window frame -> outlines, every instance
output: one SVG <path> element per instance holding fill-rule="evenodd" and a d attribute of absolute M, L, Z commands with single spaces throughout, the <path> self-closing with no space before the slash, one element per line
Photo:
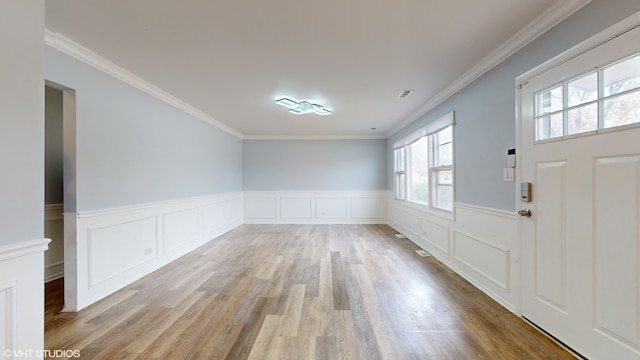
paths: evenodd
<path fill-rule="evenodd" d="M 454 113 L 450 112 L 446 115 L 396 142 L 393 144 L 394 158 L 394 191 L 396 200 L 410 205 L 440 213 L 453 214 L 455 203 L 455 176 L 454 165 L 455 161 L 454 146 L 455 142 L 454 129 Z M 425 137 L 427 141 L 427 162 L 426 167 L 427 189 L 427 202 L 417 201 L 411 195 L 412 186 L 411 177 L 412 154 L 411 146 L 420 141 L 424 141 Z M 450 187 L 451 201 L 443 205 L 438 198 L 438 189 L 443 186 Z M 442 146 L 450 146 L 450 164 L 440 164 L 439 160 L 442 155 Z M 441 183 L 439 175 L 445 172 L 451 172 L 451 184 Z M 450 131 L 450 140 L 442 143 L 438 139 L 444 131 Z"/>
<path fill-rule="evenodd" d="M 453 154 L 453 126 L 451 125 L 431 135 L 430 138 L 431 148 L 430 155 L 429 173 L 431 182 L 430 185 L 430 190 L 429 203 L 431 207 L 450 212 L 453 210 L 454 198 L 453 196 L 454 192 L 453 165 L 454 161 Z M 439 192 L 437 191 L 439 186 L 451 187 L 451 208 L 446 208 L 441 206 L 438 200 Z M 440 165 L 440 158 L 441 152 L 437 150 L 446 144 L 451 144 L 451 160 L 449 164 Z M 451 184 L 444 184 L 440 182 L 439 174 L 446 171 L 451 172 Z M 442 144 L 440 141 L 440 135 L 449 128 L 451 132 L 451 140 Z"/>
<path fill-rule="evenodd" d="M 578 72 L 562 81 L 553 84 L 533 93 L 534 117 L 535 127 L 533 140 L 535 144 L 564 140 L 578 137 L 598 135 L 597 134 L 627 129 L 631 127 L 640 127 L 640 122 L 634 122 L 620 125 L 606 126 L 606 102 L 614 99 L 633 94 L 640 94 L 640 87 L 625 90 L 612 94 L 606 94 L 605 89 L 606 82 L 605 73 L 606 70 L 628 60 L 636 59 L 640 59 L 640 52 L 638 52 L 619 59 L 605 63 L 596 67 L 592 67 L 582 72 Z M 596 79 L 596 99 L 591 100 L 575 105 L 569 105 L 569 86 L 572 82 L 595 73 Z M 581 132 L 570 133 L 569 124 L 569 113 L 573 110 L 584 108 L 589 105 L 596 105 L 596 114 L 595 129 Z M 556 110 L 544 113 L 540 104 L 539 96 L 543 96 L 559 86 L 562 91 L 562 107 Z M 562 115 L 562 135 L 551 137 L 551 126 L 545 127 L 540 126 L 540 120 L 553 115 Z M 546 137 L 540 134 L 543 133 L 547 133 Z"/>
<path fill-rule="evenodd" d="M 394 152 L 394 191 L 396 200 L 402 200 L 406 199 L 406 151 L 405 147 L 401 147 L 393 150 Z"/>

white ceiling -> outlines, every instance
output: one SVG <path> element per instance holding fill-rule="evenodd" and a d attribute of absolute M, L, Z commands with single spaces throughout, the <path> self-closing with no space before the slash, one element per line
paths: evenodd
<path fill-rule="evenodd" d="M 485 71 L 503 57 L 526 43 L 572 11 L 562 8 L 562 0 L 333 0 L 313 2 L 304 0 L 171 1 L 167 0 L 46 0 L 46 29 L 67 37 L 161 89 L 248 138 L 320 137 L 325 138 L 384 138 L 421 115 L 444 97 Z M 272 102 L 283 96 L 320 103 L 335 113 L 329 116 L 291 114 Z M 397 97 L 403 89 L 414 89 L 414 93 L 404 100 Z"/>

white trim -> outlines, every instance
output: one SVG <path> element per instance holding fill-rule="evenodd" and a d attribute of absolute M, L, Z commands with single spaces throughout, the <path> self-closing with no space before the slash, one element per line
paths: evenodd
<path fill-rule="evenodd" d="M 521 85 L 525 85 L 527 81 L 566 62 L 580 55 L 605 43 L 630 29 L 640 25 L 640 12 L 636 12 L 623 20 L 595 35 L 587 39 L 573 47 L 521 75 L 516 78 L 516 85 L 519 89 Z"/>
<path fill-rule="evenodd" d="M 109 61 L 85 47 L 59 33 L 46 29 L 44 40 L 45 44 L 103 72 L 114 77 L 119 80 L 164 102 L 200 120 L 205 122 L 241 139 L 244 137 L 241 133 L 217 120 L 185 102 L 163 90 L 155 86 L 129 71 Z"/>
<path fill-rule="evenodd" d="M 418 130 L 404 137 L 398 141 L 394 142 L 393 147 L 394 150 L 411 144 L 416 141 L 423 137 L 428 136 L 434 134 L 447 127 L 455 124 L 455 115 L 453 110 L 443 116 L 429 123 Z"/>
<path fill-rule="evenodd" d="M 376 135 L 245 135 L 242 140 L 366 140 L 385 139 L 388 137 L 384 134 L 380 134 Z"/>
<path fill-rule="evenodd" d="M 64 261 L 60 261 L 55 263 L 49 264 L 45 266 L 45 283 L 64 277 Z M 53 273 L 50 273 L 54 271 L 57 271 Z"/>
<path fill-rule="evenodd" d="M 547 31 L 590 2 L 592 0 L 566 0 L 564 1 L 558 1 L 551 7 L 531 22 L 524 27 L 486 57 L 456 80 L 451 83 L 441 92 L 432 98 L 417 110 L 412 113 L 386 134 L 388 138 L 424 115 L 471 83 Z"/>
<path fill-rule="evenodd" d="M 0 284 L 0 296 L 5 296 L 5 308 L 0 308 L 0 312 L 5 316 L 5 339 L 0 339 L 0 343 L 4 343 L 7 349 L 16 349 L 17 347 L 18 328 L 17 324 L 18 314 L 18 309 L 16 297 L 17 295 L 17 281 L 12 281 Z"/>
<path fill-rule="evenodd" d="M 0 316 L 4 321 L 0 321 L 5 326 L 4 339 L 0 339 L 0 350 L 37 349 L 42 349 L 44 345 L 42 340 L 44 335 L 44 330 L 42 326 L 42 320 L 44 316 L 43 296 L 44 252 L 47 248 L 48 239 L 35 239 L 37 240 L 24 241 L 0 247 L 0 297 L 4 298 L 3 304 L 0 308 Z"/>
<path fill-rule="evenodd" d="M 509 265 L 506 261 L 506 270 L 505 274 L 506 276 L 504 284 L 499 281 L 483 271 L 473 264 L 460 257 L 456 251 L 457 249 L 458 240 L 456 235 L 460 235 L 491 248 L 503 252 L 508 260 L 510 256 L 510 249 L 492 243 L 488 241 L 483 240 L 471 235 L 464 232 L 458 230 L 454 230 L 454 246 L 453 255 L 456 260 L 462 263 L 479 274 L 483 275 L 486 279 L 490 281 L 504 289 L 508 291 L 510 286 Z"/>
<path fill-rule="evenodd" d="M 244 191 L 244 224 L 387 224 L 386 213 L 386 191 L 371 190 L 373 191 Z M 291 199 L 302 199 L 307 200 L 302 202 L 292 202 Z"/>
<path fill-rule="evenodd" d="M 2 246 L 0 246 L 0 261 L 3 261 L 14 258 L 29 255 L 34 253 L 43 252 L 47 250 L 50 239 L 44 238 L 41 239 L 26 241 L 19 242 Z"/>
<path fill-rule="evenodd" d="M 474 205 L 456 202 L 454 206 L 455 208 L 466 209 L 471 211 L 480 212 L 485 214 L 504 217 L 508 219 L 517 219 L 516 212 L 508 211 L 497 209 Z"/>
<path fill-rule="evenodd" d="M 203 201 L 208 198 L 229 200 L 239 196 L 240 192 L 232 192 L 228 193 L 224 193 L 209 195 L 199 196 L 161 201 L 139 204 L 116 207 L 97 210 L 90 210 L 77 212 L 77 218 L 82 219 L 94 217 L 98 217 L 134 211 L 144 210 L 186 203 L 189 203 L 195 201 Z"/>

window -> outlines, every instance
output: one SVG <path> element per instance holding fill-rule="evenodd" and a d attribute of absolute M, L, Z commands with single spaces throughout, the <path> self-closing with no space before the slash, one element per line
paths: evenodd
<path fill-rule="evenodd" d="M 408 160 L 410 165 L 410 170 L 407 181 L 409 185 L 408 200 L 422 204 L 428 204 L 429 188 L 429 163 L 428 158 L 429 152 L 428 137 L 422 137 L 407 147 L 409 152 Z"/>
<path fill-rule="evenodd" d="M 451 211 L 453 208 L 453 135 L 452 126 L 448 126 L 432 136 L 433 150 L 433 165 L 431 168 L 431 176 L 434 180 L 433 206 L 442 209 Z"/>
<path fill-rule="evenodd" d="M 406 184 L 405 179 L 406 176 L 405 171 L 405 149 L 406 148 L 402 147 L 394 150 L 395 160 L 395 191 L 397 199 L 405 199 L 406 193 L 405 188 Z"/>
<path fill-rule="evenodd" d="M 454 121 L 453 112 L 440 119 L 394 144 L 394 153 L 395 189 L 396 199 L 403 200 L 422 205 L 447 211 L 453 211 L 454 193 L 453 168 L 453 125 Z"/>
<path fill-rule="evenodd" d="M 594 133 L 599 130 L 622 126 L 640 122 L 640 53 L 631 57 L 602 67 L 564 82 L 535 94 L 535 113 L 536 141 L 555 139 L 577 134 Z"/>

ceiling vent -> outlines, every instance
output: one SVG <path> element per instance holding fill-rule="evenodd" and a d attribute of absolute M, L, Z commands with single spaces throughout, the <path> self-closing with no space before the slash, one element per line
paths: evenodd
<path fill-rule="evenodd" d="M 398 96 L 399 99 L 403 99 L 409 96 L 414 90 L 410 89 L 404 89 L 406 90 L 402 90 L 402 91 Z"/>

